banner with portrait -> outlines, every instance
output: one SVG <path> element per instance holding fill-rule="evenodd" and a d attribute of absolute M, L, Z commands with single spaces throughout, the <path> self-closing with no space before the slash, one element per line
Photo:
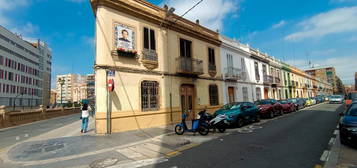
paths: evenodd
<path fill-rule="evenodd" d="M 115 47 L 118 49 L 124 49 L 128 51 L 129 50 L 135 50 L 135 32 L 133 28 L 122 24 L 116 23 L 114 25 L 114 33 Z"/>

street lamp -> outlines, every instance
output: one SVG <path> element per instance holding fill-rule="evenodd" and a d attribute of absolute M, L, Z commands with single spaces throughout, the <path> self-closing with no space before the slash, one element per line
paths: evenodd
<path fill-rule="evenodd" d="M 59 78 L 59 82 L 61 87 L 60 88 L 60 94 L 61 106 L 63 106 L 62 97 L 62 88 L 65 82 L 66 81 L 62 78 Z"/>

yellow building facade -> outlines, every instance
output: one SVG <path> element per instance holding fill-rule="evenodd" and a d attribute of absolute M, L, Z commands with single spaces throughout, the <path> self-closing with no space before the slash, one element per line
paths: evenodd
<path fill-rule="evenodd" d="M 119 132 L 165 125 L 180 122 L 182 113 L 186 113 L 191 118 L 196 118 L 197 112 L 205 108 L 212 112 L 223 104 L 222 86 L 220 67 L 220 41 L 217 33 L 202 26 L 198 23 L 194 23 L 170 13 L 168 8 L 160 8 L 142 0 L 91 0 L 92 7 L 96 18 L 96 56 L 95 61 L 96 113 L 95 119 L 97 133 Z M 114 82 L 114 91 L 108 91 L 108 86 L 110 82 Z"/>

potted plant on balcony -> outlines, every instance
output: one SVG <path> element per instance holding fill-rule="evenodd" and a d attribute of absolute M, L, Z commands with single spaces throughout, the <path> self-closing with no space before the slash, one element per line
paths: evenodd
<path fill-rule="evenodd" d="M 136 50 L 128 50 L 124 48 L 117 48 L 117 53 L 119 56 L 123 56 L 127 57 L 136 58 L 138 57 L 137 52 Z"/>

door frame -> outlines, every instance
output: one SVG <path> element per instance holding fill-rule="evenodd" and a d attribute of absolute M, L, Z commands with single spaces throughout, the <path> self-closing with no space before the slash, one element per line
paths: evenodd
<path fill-rule="evenodd" d="M 196 89 L 194 84 L 190 84 L 184 83 L 185 84 L 181 84 L 180 87 L 180 106 L 182 115 L 184 113 L 182 105 L 182 101 L 181 96 L 183 95 L 182 91 L 182 87 L 191 87 L 192 89 L 192 109 L 191 116 L 187 116 L 187 118 L 192 119 L 194 119 L 196 115 Z"/>

